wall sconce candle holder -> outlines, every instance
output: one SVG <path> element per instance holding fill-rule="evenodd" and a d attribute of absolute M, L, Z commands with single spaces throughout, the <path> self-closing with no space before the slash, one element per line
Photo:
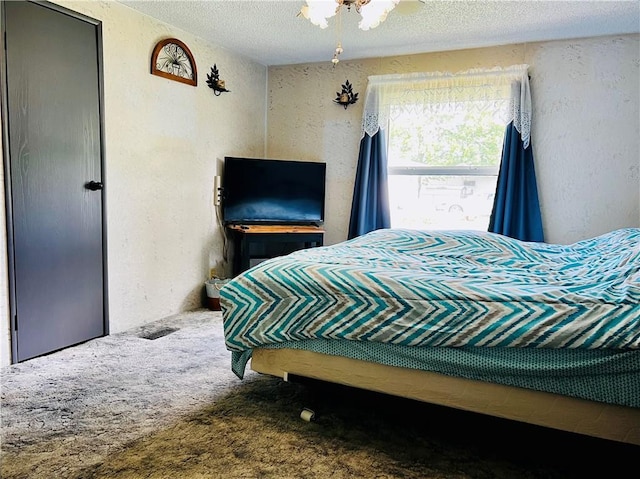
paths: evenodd
<path fill-rule="evenodd" d="M 223 92 L 230 92 L 225 87 L 225 81 L 220 79 L 218 69 L 215 63 L 211 69 L 211 73 L 207 75 L 207 80 L 206 82 L 208 86 L 214 90 L 214 95 L 219 96 Z"/>
<path fill-rule="evenodd" d="M 346 79 L 346 83 L 342 85 L 342 92 L 336 92 L 337 97 L 333 101 L 343 106 L 346 110 L 348 106 L 357 102 L 358 98 L 358 93 L 354 93 L 352 84 Z"/>

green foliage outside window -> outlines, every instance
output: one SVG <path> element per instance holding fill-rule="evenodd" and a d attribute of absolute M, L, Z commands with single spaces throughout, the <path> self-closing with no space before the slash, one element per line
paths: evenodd
<path fill-rule="evenodd" d="M 468 109 L 467 111 L 454 113 L 439 112 L 428 114 L 402 114 L 390 121 L 390 130 L 389 159 L 390 165 L 400 164 L 404 165 L 414 162 L 430 166 L 499 166 L 505 127 L 505 123 L 495 119 L 490 111 L 474 109 Z"/>

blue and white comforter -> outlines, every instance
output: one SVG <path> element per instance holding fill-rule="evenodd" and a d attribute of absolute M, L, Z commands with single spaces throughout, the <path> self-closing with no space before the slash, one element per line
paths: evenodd
<path fill-rule="evenodd" d="M 336 245 L 304 250 L 266 261 L 233 279 L 220 290 L 227 348 L 234 353 L 234 361 L 244 367 L 252 348 L 285 341 L 319 338 L 382 342 L 410 346 L 464 346 L 610 349 L 640 349 L 640 229 L 628 228 L 570 245 L 555 245 L 523 242 L 493 233 L 395 230 L 380 230 Z"/>

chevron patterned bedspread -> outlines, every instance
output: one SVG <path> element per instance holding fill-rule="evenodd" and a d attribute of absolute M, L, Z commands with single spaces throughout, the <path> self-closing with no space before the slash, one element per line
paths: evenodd
<path fill-rule="evenodd" d="M 640 349 L 640 229 L 627 228 L 569 245 L 521 242 L 498 234 L 479 232 L 416 231 L 391 229 L 379 230 L 339 244 L 303 250 L 264 262 L 231 280 L 220 291 L 227 349 L 234 353 L 234 361 L 246 364 L 252 348 L 285 341 L 320 338 L 380 342 L 410 346 L 578 348 L 599 349 Z"/>

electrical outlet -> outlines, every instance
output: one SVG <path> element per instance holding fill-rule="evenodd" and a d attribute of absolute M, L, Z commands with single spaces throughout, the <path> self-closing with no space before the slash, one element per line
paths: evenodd
<path fill-rule="evenodd" d="M 214 179 L 214 186 L 213 191 L 214 205 L 216 206 L 220 206 L 221 196 L 222 192 L 221 185 L 221 177 L 219 176 L 215 176 Z"/>

